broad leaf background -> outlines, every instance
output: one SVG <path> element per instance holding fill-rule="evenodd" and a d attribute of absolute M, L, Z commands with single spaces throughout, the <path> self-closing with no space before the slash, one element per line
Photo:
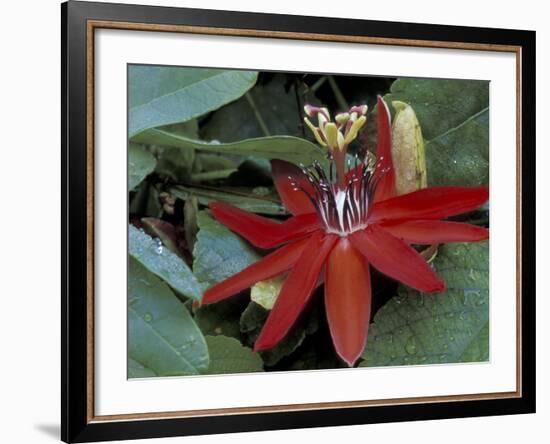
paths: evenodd
<path fill-rule="evenodd" d="M 364 353 L 362 366 L 445 363 L 454 362 L 485 361 L 489 358 L 488 340 L 489 314 L 487 308 L 489 301 L 488 276 L 488 242 L 477 244 L 451 244 L 440 247 L 437 258 L 433 261 L 433 267 L 446 282 L 447 290 L 441 294 L 425 294 L 403 287 L 399 289 L 398 294 L 378 311 L 370 328 L 368 343 Z"/>
<path fill-rule="evenodd" d="M 129 368 L 129 376 L 151 374 L 162 376 L 189 374 L 197 374 L 208 368 L 209 361 L 207 348 L 204 338 L 187 309 L 170 290 L 166 284 L 147 270 L 134 259 L 130 259 L 129 264 L 128 299 L 128 350 L 132 365 Z"/>
<path fill-rule="evenodd" d="M 129 68 L 128 76 L 129 136 L 133 136 L 146 129 L 190 120 L 215 109 L 238 98 L 255 84 L 257 73 L 248 71 L 189 68 L 145 66 L 134 65 Z"/>
<path fill-rule="evenodd" d="M 212 218 L 207 206 L 210 201 L 222 201 L 281 222 L 288 214 L 273 187 L 269 159 L 282 159 L 304 166 L 314 161 L 324 162 L 327 156 L 304 130 L 302 106 L 306 103 L 326 105 L 336 113 L 350 104 L 375 104 L 378 93 L 389 103 L 397 99 L 411 105 L 417 114 L 425 142 L 429 185 L 487 185 L 489 176 L 489 87 L 486 81 L 330 76 L 229 70 L 131 65 L 128 71 L 129 100 L 128 105 L 129 272 L 128 279 L 128 376 L 134 378 L 200 374 L 210 374 L 338 368 L 344 366 L 334 351 L 326 322 L 321 285 L 309 306 L 284 340 L 272 349 L 257 354 L 251 349 L 278 295 L 282 279 L 262 283 L 227 300 L 208 306 L 197 305 L 205 289 L 240 271 L 266 254 Z M 417 365 L 488 361 L 489 357 L 489 327 L 488 242 L 476 244 L 451 244 L 440 246 L 432 265 L 447 283 L 447 292 L 428 296 L 387 280 L 375 285 L 375 304 L 368 344 L 357 366 Z M 364 140 L 371 149 L 376 142 L 375 109 L 371 110 Z M 468 214 L 464 220 L 488 225 L 487 211 Z M 351 150 L 362 150 L 358 143 Z"/>

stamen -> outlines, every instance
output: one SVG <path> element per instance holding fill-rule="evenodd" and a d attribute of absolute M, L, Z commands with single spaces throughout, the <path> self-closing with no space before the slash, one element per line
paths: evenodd
<path fill-rule="evenodd" d="M 366 159 L 361 159 L 355 154 L 353 161 L 354 168 L 351 169 L 352 159 L 346 159 L 349 167 L 344 187 L 340 188 L 334 180 L 334 168 L 331 161 L 328 170 L 328 174 L 321 164 L 316 160 L 310 167 L 300 166 L 311 188 L 307 190 L 297 184 L 291 176 L 288 177 L 293 189 L 305 193 L 315 209 L 327 232 L 337 234 L 341 236 L 346 236 L 367 226 L 367 219 L 370 205 L 378 184 L 389 169 L 381 167 L 383 162 L 379 161 L 374 165 L 368 163 Z"/>

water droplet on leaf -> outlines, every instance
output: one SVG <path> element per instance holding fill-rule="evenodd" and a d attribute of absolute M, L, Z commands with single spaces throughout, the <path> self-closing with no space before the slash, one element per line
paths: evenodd
<path fill-rule="evenodd" d="M 415 338 L 412 335 L 407 341 L 406 345 L 405 346 L 405 350 L 408 354 L 413 355 L 417 353 L 417 347 Z"/>
<path fill-rule="evenodd" d="M 478 306 L 484 305 L 485 303 L 485 302 L 484 298 L 481 297 L 477 299 L 475 303 Z"/>

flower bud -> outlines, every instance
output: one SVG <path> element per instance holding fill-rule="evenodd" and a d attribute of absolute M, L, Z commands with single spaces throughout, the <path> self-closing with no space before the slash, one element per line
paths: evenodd
<path fill-rule="evenodd" d="M 424 142 L 420 126 L 413 108 L 409 105 L 400 101 L 393 101 L 392 105 L 396 111 L 392 127 L 392 157 L 395 171 L 396 183 L 396 191 L 397 195 L 405 194 L 423 188 L 427 187 L 427 175 Z"/>

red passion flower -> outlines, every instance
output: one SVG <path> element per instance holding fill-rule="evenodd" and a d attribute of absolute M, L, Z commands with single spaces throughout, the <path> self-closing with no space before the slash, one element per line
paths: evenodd
<path fill-rule="evenodd" d="M 217 220 L 246 239 L 255 246 L 264 249 L 276 249 L 257 262 L 207 290 L 201 303 L 208 304 L 225 299 L 261 281 L 289 272 L 276 301 L 255 344 L 255 351 L 266 350 L 276 345 L 290 330 L 319 282 L 323 279 L 326 314 L 333 342 L 338 354 L 350 367 L 356 362 L 366 345 L 371 309 L 371 286 L 369 264 L 386 275 L 421 292 L 432 293 L 445 291 L 445 284 L 426 261 L 410 244 L 481 241 L 488 238 L 488 229 L 468 224 L 441 220 L 445 218 L 476 209 L 488 200 L 488 188 L 430 187 L 399 196 L 395 196 L 395 175 L 391 154 L 391 127 L 389 111 L 384 101 L 378 97 L 378 122 L 377 159 L 375 163 L 356 159 L 353 164 L 345 159 L 347 149 L 365 122 L 366 106 L 354 106 L 347 112 L 336 115 L 333 122 L 326 108 L 306 106 L 305 111 L 310 118 L 318 118 L 318 127 L 305 119 L 320 145 L 327 149 L 330 168 L 325 168 L 319 163 L 300 167 L 282 160 L 271 161 L 274 184 L 285 206 L 293 215 L 286 221 L 279 223 L 221 202 L 211 203 L 210 209 Z"/>

